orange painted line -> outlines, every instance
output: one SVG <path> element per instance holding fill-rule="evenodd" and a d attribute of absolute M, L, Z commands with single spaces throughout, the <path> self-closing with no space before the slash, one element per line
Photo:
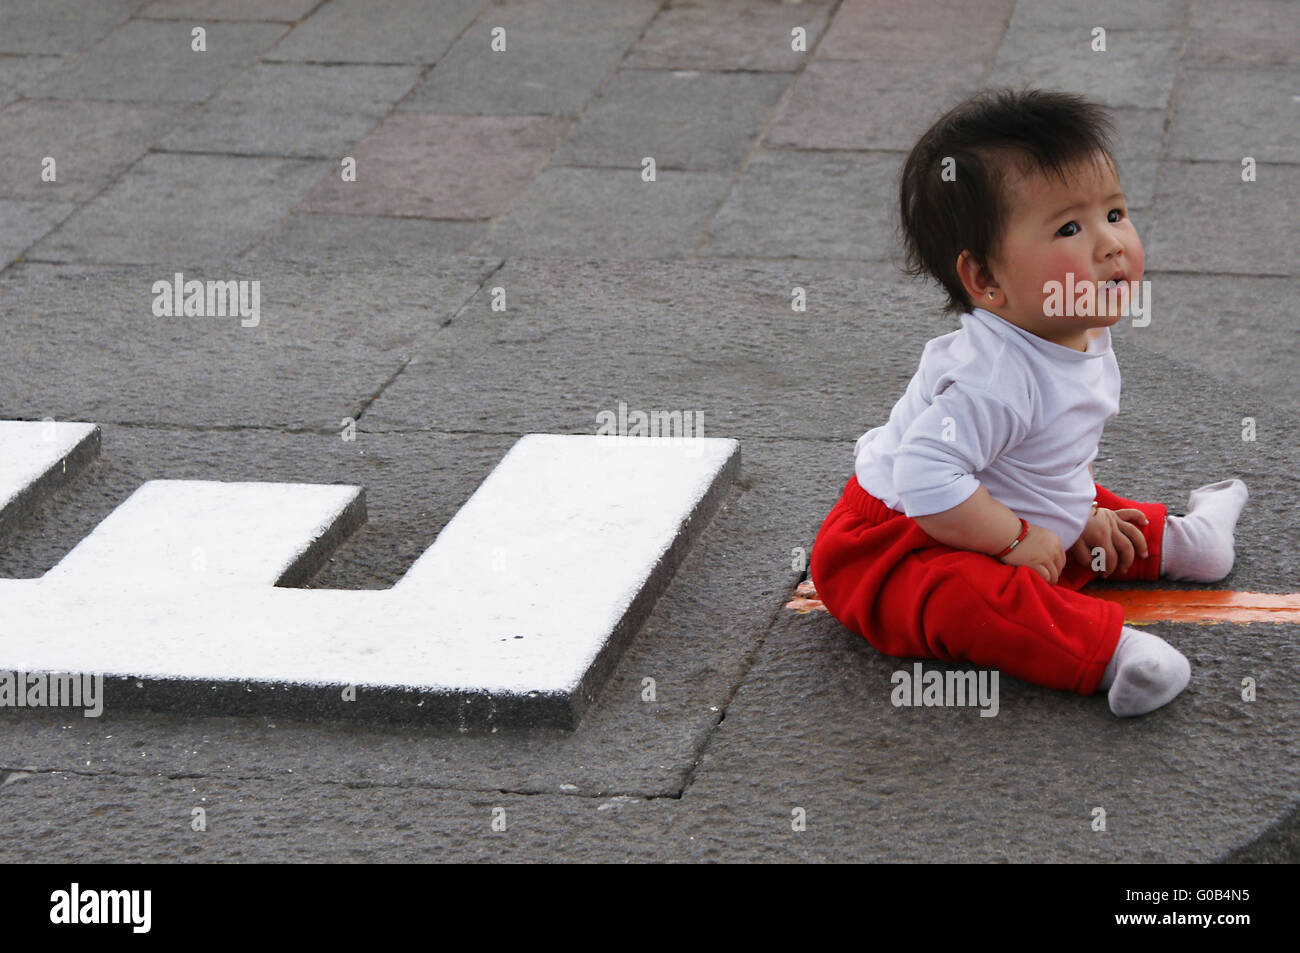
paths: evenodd
<path fill-rule="evenodd" d="M 804 614 L 813 611 L 827 611 L 824 605 L 820 600 L 812 599 L 795 598 L 786 604 L 785 608 Z"/>
<path fill-rule="evenodd" d="M 1204 590 L 1133 590 L 1098 590 L 1088 594 L 1120 604 L 1124 610 L 1126 622 L 1257 623 L 1300 623 L 1300 593 L 1284 594 Z"/>
<path fill-rule="evenodd" d="M 1102 589 L 1086 593 L 1123 606 L 1126 623 L 1178 622 L 1207 624 L 1224 622 L 1237 623 L 1300 623 L 1300 593 L 1265 593 L 1201 590 Z M 805 580 L 797 587 L 795 597 L 784 607 L 803 614 L 814 611 L 826 611 L 810 581 Z"/>

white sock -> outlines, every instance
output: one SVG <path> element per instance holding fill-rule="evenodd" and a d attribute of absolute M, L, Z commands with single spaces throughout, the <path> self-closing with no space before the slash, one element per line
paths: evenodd
<path fill-rule="evenodd" d="M 1127 717 L 1148 713 L 1168 703 L 1186 687 L 1190 680 L 1190 663 L 1181 653 L 1160 637 L 1123 625 L 1119 642 L 1098 687 L 1108 691 L 1109 706 L 1116 716 Z"/>
<path fill-rule="evenodd" d="M 1231 571 L 1235 558 L 1234 535 L 1236 523 L 1249 496 L 1246 485 L 1238 478 L 1204 486 L 1190 492 L 1187 516 L 1167 516 L 1162 538 L 1160 575 L 1173 580 L 1208 582 L 1221 580 Z"/>

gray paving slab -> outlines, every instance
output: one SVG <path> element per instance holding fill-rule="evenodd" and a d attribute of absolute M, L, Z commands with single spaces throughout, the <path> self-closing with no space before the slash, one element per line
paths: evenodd
<path fill-rule="evenodd" d="M 453 219 L 488 219 L 500 214 L 530 181 L 568 129 L 571 121 L 560 117 L 442 115 L 420 112 L 393 113 L 351 151 L 356 161 L 356 181 L 344 181 L 339 171 L 319 182 L 303 204 L 303 211 L 338 214 L 375 215 Z"/>
<path fill-rule="evenodd" d="M 610 77 L 551 159 L 551 166 L 602 166 L 637 170 L 646 156 L 654 157 L 657 169 L 724 170 L 739 168 L 790 79 L 784 74 L 701 72 L 690 70 L 621 70 Z"/>
<path fill-rule="evenodd" d="M 265 59 L 315 62 L 408 63 L 432 64 L 439 60 L 486 5 L 486 0 L 392 0 L 380 12 L 367 0 L 334 0 L 318 7 L 266 55 Z"/>
<path fill-rule="evenodd" d="M 878 860 L 1213 860 L 1269 828 L 1269 818 L 1294 803 L 1298 769 L 1282 741 L 1300 728 L 1289 685 L 1300 662 L 1293 625 L 1205 626 L 1159 624 L 1151 628 L 1190 655 L 1194 674 L 1190 692 L 1159 713 L 1137 723 L 1111 717 L 1101 697 L 1066 696 L 1011 679 L 1001 680 L 999 715 L 982 719 L 974 709 L 898 709 L 889 702 L 894 670 L 910 671 L 910 662 L 887 658 L 824 614 L 781 614 L 713 736 L 683 801 L 751 810 L 718 811 L 725 817 L 755 814 L 761 788 L 769 805 L 781 791 L 787 813 L 797 803 L 821 824 L 839 824 L 848 810 L 863 833 L 853 838 L 858 855 Z M 1238 564 L 1226 581 L 1201 587 L 1280 592 L 1290 588 L 1271 568 L 1300 537 L 1291 490 L 1271 483 L 1297 451 L 1284 438 L 1243 445 L 1237 411 L 1256 402 L 1256 393 L 1207 379 L 1200 369 L 1177 361 L 1157 363 L 1155 355 L 1129 338 L 1115 344 L 1126 382 L 1120 413 L 1107 427 L 1097 470 L 1100 481 L 1130 497 L 1167 501 L 1180 513 L 1192 486 L 1240 473 L 1252 488 L 1252 499 L 1238 526 Z M 1246 674 L 1275 687 L 1266 707 L 1241 701 L 1239 683 Z M 845 441 L 835 459 L 821 454 L 827 476 L 851 473 L 851 444 Z M 1245 758 L 1264 783 L 1245 793 L 1230 763 Z M 1107 809 L 1108 832 L 1100 837 L 1089 826 L 1094 805 Z M 1289 431 L 1297 417 L 1268 408 L 1275 432 Z M 991 838 L 985 821 L 994 815 L 1003 837 Z M 729 830 L 733 844 L 758 833 Z"/>
<path fill-rule="evenodd" d="M 92 47 L 72 58 L 41 83 L 42 95 L 52 98 L 118 100 L 145 102 L 202 102 L 266 50 L 289 29 L 285 25 L 266 23 L 209 23 L 132 19 L 110 33 Z M 206 30 L 206 51 L 193 51 L 191 30 L 198 25 Z"/>
<path fill-rule="evenodd" d="M 97 862 L 304 863 L 427 863 L 433 861 L 540 863 L 563 861 L 596 862 L 790 863 L 865 862 L 890 859 L 945 861 L 974 859 L 954 837 L 943 850 L 943 834 L 930 832 L 912 849 L 890 851 L 883 838 L 918 818 L 945 830 L 967 831 L 976 821 L 957 801 L 918 816 L 891 809 L 889 798 L 869 799 L 875 808 L 836 805 L 804 787 L 763 785 L 742 804 L 706 804 L 687 799 L 561 794 L 537 795 L 364 785 L 318 785 L 298 781 L 287 775 L 223 780 L 200 778 L 90 777 L 72 772 L 16 773 L 5 791 L 15 810 L 3 820 L 6 862 Z M 1050 826 L 1058 842 L 1080 844 L 1078 860 L 1216 859 L 1185 836 L 1173 851 L 1159 844 L 1144 853 L 1144 845 L 1153 841 L 1131 827 L 1149 816 L 1160 796 L 1137 782 L 1123 798 L 1109 801 L 1121 816 L 1106 833 L 1087 837 L 1064 832 L 1072 817 Z M 1043 853 L 1031 840 L 1041 833 L 1029 818 L 1010 809 L 998 814 L 1012 823 L 994 859 L 1027 859 Z M 806 830 L 791 830 L 791 809 L 798 804 L 809 812 Z M 49 818 L 37 841 L 17 818 Z M 194 808 L 203 808 L 205 831 L 191 830 Z M 997 799 L 1002 806 L 1016 801 L 1009 789 Z"/>
<path fill-rule="evenodd" d="M 32 245 L 55 228 L 75 210 L 75 204 L 67 202 L 33 201 L 19 201 L 0 199 L 0 268 L 6 267 Z"/>
<path fill-rule="evenodd" d="M 30 257 L 47 261 L 69 262 L 190 264 L 231 258 L 252 244 L 306 194 L 313 183 L 333 164 L 327 161 L 152 153 L 142 158 L 110 188 L 82 208 L 55 233 L 46 238 Z"/>
<path fill-rule="evenodd" d="M 138 17 L 165 19 L 232 20 L 262 20 L 295 23 L 303 18 L 319 4 L 320 0 L 153 0 L 137 13 Z"/>
<path fill-rule="evenodd" d="M 419 66 L 320 65 L 289 63 L 262 63 L 249 68 L 220 90 L 191 122 L 173 132 L 159 146 L 170 151 L 309 157 L 337 157 L 372 130 L 419 78 Z"/>
<path fill-rule="evenodd" d="M 5 419 L 55 419 L 199 426 L 281 427 L 339 433 L 344 417 L 355 416 L 411 356 L 416 342 L 454 314 L 497 263 L 472 259 L 446 259 L 419 269 L 340 269 L 267 262 L 182 270 L 186 279 L 260 281 L 260 323 L 245 328 L 240 317 L 155 317 L 153 283 L 173 281 L 174 268 L 167 266 L 108 269 L 31 266 L 13 268 L 4 276 L 5 368 L 0 384 L 0 408 Z"/>
<path fill-rule="evenodd" d="M 60 66 L 65 58 L 55 55 L 38 56 L 0 55 L 0 107 L 24 95 L 41 95 L 40 82 L 42 78 Z"/>
<path fill-rule="evenodd" d="M 861 407 L 867 391 L 903 390 L 913 373 L 925 331 L 942 334 L 960 325 L 922 307 L 934 296 L 898 283 L 842 276 L 819 265 L 719 261 L 575 260 L 555 258 L 511 258 L 486 284 L 503 289 L 508 310 L 493 312 L 488 294 L 477 296 L 452 324 L 428 340 L 397 381 L 370 407 L 361 425 L 375 431 L 419 430 L 435 417 L 441 430 L 594 432 L 600 410 L 618 411 L 620 401 L 632 409 L 701 412 L 704 434 L 746 439 L 803 433 L 854 441 L 865 428 L 844 409 Z M 881 343 L 878 314 L 901 314 L 918 338 L 914 352 L 891 353 Z M 809 312 L 791 312 L 792 288 L 805 288 Z M 486 379 L 516 382 L 506 390 L 476 389 Z M 860 348 L 869 350 L 881 362 L 865 369 Z M 456 401 L 473 389 L 474 401 Z"/>
<path fill-rule="evenodd" d="M 1102 24 L 1087 23 L 1072 27 L 1034 27 L 1013 22 L 1006 33 L 992 73 L 987 77 L 987 85 L 1031 86 L 1058 89 L 1085 94 L 1109 106 L 1166 109 L 1169 101 L 1183 35 L 1179 30 L 1106 30 L 1106 51 L 1093 51 L 1091 29 Z"/>
<path fill-rule="evenodd" d="M 1223 859 L 1223 863 L 1240 864 L 1282 864 L 1295 863 L 1294 858 L 1300 855 L 1300 809 L 1292 811 L 1287 817 L 1264 833 L 1260 838 L 1235 850 Z"/>
<path fill-rule="evenodd" d="M 51 54 L 74 53 L 92 45 L 130 17 L 147 0 L 110 0 L 89 4 L 76 0 L 8 0 L 0 9 L 0 53 L 30 53 Z"/>
<path fill-rule="evenodd" d="M 290 214 L 275 226 L 256 244 L 241 255 L 241 260 L 279 259 L 320 264 L 324 267 L 346 268 L 361 265 L 402 264 L 425 267 L 443 256 L 464 254 L 486 233 L 487 223 L 370 216 L 307 214 Z"/>
<path fill-rule="evenodd" d="M 398 107 L 451 113 L 524 115 L 577 115 L 655 13 L 657 0 L 543 0 L 489 5 Z M 506 50 L 491 48 L 494 28 L 505 29 Z"/>
<path fill-rule="evenodd" d="M 952 30 L 955 20 L 969 21 L 973 32 L 984 28 L 980 25 L 995 23 L 1005 27 L 1015 5 L 1015 0 L 974 0 L 961 6 L 961 18 L 955 18 L 953 4 L 944 0 L 917 0 L 904 4 L 893 3 L 888 0 L 845 0 L 839 7 L 823 42 L 827 54 L 844 59 L 850 47 L 868 39 L 872 32 L 900 30 L 927 32 Z"/>
<path fill-rule="evenodd" d="M 1153 202 L 1167 116 L 1164 110 L 1147 110 L 1127 108 L 1118 108 L 1109 110 L 1114 123 L 1115 132 L 1113 142 L 1121 180 L 1130 209 L 1146 209 Z"/>
<path fill-rule="evenodd" d="M 1183 62 L 1199 69 L 1226 69 L 1295 68 L 1300 65 L 1300 18 L 1287 0 L 1191 0 L 1188 17 L 1187 39 L 1182 56 Z"/>
<path fill-rule="evenodd" d="M 1300 417 L 1300 388 L 1294 370 L 1300 363 L 1300 349 L 1293 335 L 1283 329 L 1295 327 L 1291 316 L 1296 289 L 1295 278 L 1269 278 L 1154 272 L 1148 268 L 1145 276 L 1151 283 L 1151 322 L 1147 327 L 1134 327 L 1123 321 L 1113 329 L 1113 337 L 1125 336 L 1162 357 L 1190 364 L 1242 387 L 1253 387 L 1266 396 L 1269 405 Z M 1284 435 L 1274 431 L 1270 439 L 1285 439 Z M 1254 416 L 1250 410 L 1242 407 L 1242 416 Z"/>
<path fill-rule="evenodd" d="M 1255 182 L 1243 182 L 1240 162 L 1165 162 L 1161 165 L 1154 203 L 1148 214 L 1149 226 L 1142 232 L 1148 269 L 1209 273 L 1295 275 L 1295 257 L 1285 236 L 1289 223 L 1297 220 L 1296 194 L 1300 187 L 1300 170 L 1294 165 L 1265 164 L 1257 166 Z"/>
<path fill-rule="evenodd" d="M 822 37 L 830 10 L 830 3 L 771 4 L 765 0 L 723 0 L 706 4 L 680 3 L 664 6 L 629 51 L 622 64 L 626 68 L 698 70 L 797 71 Z M 792 31 L 800 27 L 804 31 L 804 50 L 794 50 Z"/>
<path fill-rule="evenodd" d="M 1177 30 L 1183 26 L 1188 0 L 1152 0 L 1139 4 L 1130 3 L 1125 0 L 1035 0 L 1016 4 L 1013 23 L 1017 27 L 1034 28 L 1102 26 L 1108 29 L 1164 29 Z"/>
<path fill-rule="evenodd" d="M 699 245 L 711 213 L 722 202 L 731 177 L 723 173 L 668 170 L 658 173 L 656 182 L 643 182 L 638 167 L 623 170 L 552 167 L 537 174 L 502 217 L 492 223 L 485 237 L 470 250 L 475 254 L 505 255 L 608 255 L 623 258 L 678 258 L 689 254 Z"/>
<path fill-rule="evenodd" d="M 898 253 L 894 227 L 897 181 L 905 155 L 901 153 L 824 153 L 788 150 L 764 150 L 753 157 L 709 225 L 710 244 L 700 253 L 715 256 L 748 257 L 831 258 L 891 261 Z"/>
<path fill-rule="evenodd" d="M 930 3 L 898 5 L 878 2 L 842 3 L 815 53 L 816 60 L 866 60 L 894 70 L 927 72 L 929 79 L 951 68 L 955 59 L 966 67 L 971 60 L 990 65 L 1001 41 L 1013 6 L 1013 0 L 982 0 L 963 6 L 964 16 L 956 17 Z M 953 57 L 954 48 L 961 51 L 960 57 Z"/>
<path fill-rule="evenodd" d="M 927 30 L 909 29 L 880 29 L 865 23 L 860 31 L 831 30 L 815 55 L 815 64 L 843 60 L 869 63 L 877 68 L 871 72 L 874 85 L 891 85 L 903 88 L 918 82 L 924 77 L 944 76 L 955 67 L 964 75 L 974 74 L 976 80 L 991 66 L 1001 43 L 1005 28 L 1004 20 L 994 18 L 975 22 L 949 21 L 942 27 Z M 955 45 L 961 48 L 961 57 L 952 56 Z"/>
<path fill-rule="evenodd" d="M 1286 684 L 1297 664 L 1292 625 L 1247 630 L 1238 640 L 1207 627 L 1158 626 L 1154 630 L 1189 654 L 1194 684 L 1168 711 L 1136 725 L 1113 718 L 1101 697 L 1061 696 L 1012 679 L 1000 680 L 998 716 L 981 719 L 975 709 L 894 708 L 890 701 L 894 671 L 912 672 L 912 663 L 880 655 L 859 637 L 820 614 L 780 619 L 705 752 L 683 804 L 709 804 L 718 851 L 743 857 L 741 845 L 765 841 L 763 828 L 801 806 L 823 857 L 879 862 L 1212 862 L 1261 835 L 1295 795 L 1295 768 L 1273 737 L 1295 733 L 1293 706 L 1280 695 L 1253 707 L 1240 701 L 1240 673 L 1253 672 L 1275 688 Z M 1227 764 L 1240 757 L 1264 779 L 1247 792 Z M 1106 831 L 1090 829 L 1097 806 L 1106 811 Z M 925 671 L 952 667 L 927 662 Z"/>
<path fill-rule="evenodd" d="M 932 65 L 884 66 L 872 61 L 832 61 L 811 63 L 799 76 L 764 139 L 764 146 L 809 149 L 880 150 L 908 151 L 923 132 L 949 108 L 978 89 L 986 68 L 979 60 L 967 59 L 936 74 Z"/>
<path fill-rule="evenodd" d="M 1300 101 L 1296 98 L 1300 83 L 1300 68 L 1283 70 L 1215 70 L 1187 69 L 1182 71 L 1173 105 L 1168 157 L 1180 159 L 1241 161 L 1244 156 L 1253 156 L 1257 162 L 1295 163 L 1300 157 Z"/>
<path fill-rule="evenodd" d="M 8 812 L 0 823 L 6 841 L 0 855 L 8 863 L 95 861 L 114 864 L 136 860 L 160 863 L 429 862 L 494 858 L 514 862 L 552 862 L 577 855 L 614 862 L 647 862 L 666 851 L 709 862 L 717 853 L 696 846 L 676 806 L 642 798 L 520 795 L 496 792 L 462 792 L 363 785 L 320 785 L 293 781 L 291 774 L 213 782 L 198 779 L 91 777 L 69 772 L 31 774 L 18 771 L 4 793 L 24 816 L 43 818 L 39 839 L 30 837 L 31 825 Z M 191 830 L 194 808 L 204 809 L 204 832 Z M 798 843 L 791 834 L 789 859 L 799 858 Z M 73 814 L 71 805 L 90 806 L 90 816 Z M 492 828 L 498 818 L 505 830 Z"/>
<path fill-rule="evenodd" d="M 184 115 L 184 107 L 172 105 L 44 100 L 23 100 L 0 111 L 0 139 L 6 143 L 6 161 L 0 168 L 0 197 L 12 199 L 82 201 L 93 197 L 140 157 Z M 44 158 L 54 158 L 56 181 L 42 181 Z"/>

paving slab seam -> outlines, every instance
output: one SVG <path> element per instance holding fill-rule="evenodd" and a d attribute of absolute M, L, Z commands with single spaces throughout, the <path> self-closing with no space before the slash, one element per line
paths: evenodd
<path fill-rule="evenodd" d="M 1181 275 L 1192 274 L 1207 277 L 1242 278 L 1247 279 L 1258 278 L 1294 280 L 1296 276 L 1292 273 L 1210 271 L 1202 269 L 1160 269 L 1144 271 L 1144 276 L 1157 275 Z"/>
<path fill-rule="evenodd" d="M 1292 805 L 1288 814 L 1280 820 L 1264 829 L 1257 837 L 1233 849 L 1214 861 L 1217 864 L 1294 862 L 1295 848 L 1289 848 L 1282 843 L 1289 837 L 1295 837 L 1293 832 L 1300 824 L 1300 800 Z M 1270 857 L 1269 847 L 1274 847 Z"/>
<path fill-rule="evenodd" d="M 785 74 L 791 76 L 795 75 L 796 70 L 777 70 L 739 67 L 720 67 L 716 68 L 680 70 L 672 67 L 640 66 L 625 66 L 620 68 L 619 72 L 637 72 L 652 73 L 675 72 L 690 72 L 704 74 L 745 74 L 766 77 Z"/>
<path fill-rule="evenodd" d="M 1165 108 L 1162 129 L 1161 144 L 1156 159 L 1157 179 L 1160 170 L 1166 163 L 1173 133 L 1173 118 L 1175 114 L 1175 98 L 1178 94 L 1180 68 L 1190 36 L 1190 4 L 1185 4 L 1182 9 L 1181 21 L 1177 28 L 1181 37 L 1181 42 L 1175 58 L 1175 71 Z"/>
<path fill-rule="evenodd" d="M 363 61 L 357 60 L 339 61 L 317 60 L 285 60 L 263 57 L 256 62 L 277 65 L 297 65 L 335 67 L 358 66 L 409 67 L 419 66 L 425 71 L 433 68 L 438 64 L 415 61 Z M 278 21 L 254 21 L 258 22 L 280 22 Z"/>
<path fill-rule="evenodd" d="M 723 191 L 711 213 L 705 221 L 700 238 L 689 255 L 685 256 L 685 260 L 696 261 L 702 258 L 721 257 L 701 253 L 712 246 L 710 226 L 720 212 L 727 204 L 737 184 L 745 174 L 754 155 L 766 148 L 763 144 L 772 126 L 782 113 L 786 103 L 808 64 L 816 54 L 816 50 L 830 31 L 830 27 L 841 6 L 841 0 L 833 0 L 826 14 L 826 25 L 819 33 L 812 48 L 808 50 L 799 65 L 788 74 L 789 78 L 784 89 L 771 108 L 741 162 Z"/>
<path fill-rule="evenodd" d="M 325 778 L 289 777 L 290 773 L 271 775 L 260 774 L 144 771 L 134 772 L 117 770 L 89 771 L 83 769 L 16 765 L 0 765 L 0 785 L 7 783 L 3 779 L 6 775 L 41 776 L 71 775 L 90 778 L 200 780 L 219 783 L 240 782 L 274 782 L 287 779 L 307 785 L 331 785 L 357 790 L 413 790 L 443 792 L 451 794 L 500 794 L 523 797 L 541 797 L 550 796 L 598 799 L 613 797 L 630 798 L 648 801 L 680 801 L 684 790 L 662 793 L 647 793 L 643 791 L 603 789 L 586 792 L 549 789 L 516 789 L 493 786 L 470 786 L 433 784 L 426 781 L 392 782 Z"/>
<path fill-rule="evenodd" d="M 0 784 L 9 783 L 4 777 L 15 773 L 23 775 L 60 774 L 70 774 L 88 777 L 100 777 L 107 773 L 74 769 L 58 768 L 47 768 L 25 765 L 0 765 Z"/>
<path fill-rule="evenodd" d="M 209 23 L 238 24 L 275 24 L 287 26 L 298 26 L 314 13 L 317 8 L 314 9 L 299 20 L 292 20 L 276 18 L 263 18 L 255 19 L 239 17 L 225 17 L 218 15 L 190 16 L 151 14 L 140 12 L 132 15 L 129 19 L 159 22 L 176 22 L 200 24 Z"/>
<path fill-rule="evenodd" d="M 313 428 L 264 424 L 193 424 L 163 421 L 116 421 L 104 418 L 101 426 L 163 430 L 198 433 L 210 433 L 229 432 L 233 433 L 266 431 L 279 435 L 306 435 L 338 438 L 338 428 L 329 428 L 317 429 Z M 18 421 L 38 422 L 44 418 L 27 418 L 17 415 L 6 418 Z M 512 433 L 517 436 L 517 432 L 504 432 L 496 435 L 508 436 Z"/>
<path fill-rule="evenodd" d="M 0 278 L 14 266 L 29 261 L 25 257 L 25 253 L 56 231 L 71 218 L 81 211 L 82 203 L 72 202 L 70 210 L 49 229 L 24 248 L 0 269 Z M 86 201 L 94 201 L 93 197 Z"/>
<path fill-rule="evenodd" d="M 316 436 L 338 438 L 338 428 L 321 429 L 263 424 L 192 424 L 161 421 L 115 421 L 97 416 L 97 426 L 108 426 L 149 430 L 166 430 L 196 433 L 230 433 L 266 431 L 274 434 Z M 518 428 L 509 430 L 417 428 L 413 429 L 359 430 L 359 432 L 374 436 L 409 435 L 483 436 L 490 437 L 517 438 L 523 434 Z M 842 437 L 797 437 L 784 435 L 770 436 L 746 436 L 743 440 L 797 441 L 839 443 L 846 439 L 851 443 L 854 438 Z M 588 429 L 576 429 L 566 434 L 577 436 L 593 434 L 595 427 Z M 45 418 L 27 418 L 17 415 L 6 419 L 24 422 L 39 422 Z"/>
<path fill-rule="evenodd" d="M 519 436 L 519 430 L 496 431 L 473 429 L 468 430 L 427 428 L 415 429 L 390 429 L 371 431 L 362 429 L 360 432 L 376 436 L 403 435 L 468 435 L 506 437 Z M 857 436 L 826 436 L 758 435 L 747 434 L 740 436 L 733 434 L 723 434 L 737 440 L 752 441 L 825 443 L 841 443 L 846 441 L 851 444 L 856 440 Z M 174 429 L 213 430 L 242 428 L 202 427 L 196 425 L 191 428 L 178 426 Z M 318 435 L 337 437 L 337 430 L 325 430 Z M 575 430 L 574 434 L 585 434 L 594 431 L 594 427 L 589 430 Z M 257 427 L 250 427 L 247 429 L 280 429 L 263 426 Z M 305 430 L 300 432 L 313 434 L 317 431 Z M 163 425 L 159 425 L 159 429 L 168 429 Z M 139 426 L 152 427 L 148 423 Z"/>
<path fill-rule="evenodd" d="M 898 156 L 901 163 L 908 153 L 904 150 L 881 148 L 870 148 L 819 146 L 794 146 L 777 144 L 762 147 L 764 152 L 775 153 L 820 154 L 834 155 L 843 154 L 859 155 L 877 155 Z"/>
<path fill-rule="evenodd" d="M 444 319 L 437 328 L 448 328 L 475 300 L 490 281 L 494 277 L 509 263 L 510 259 L 504 257 L 499 259 L 495 267 L 483 279 L 479 286 L 475 290 L 452 315 Z"/>
<path fill-rule="evenodd" d="M 1161 159 L 1162 165 L 1182 165 L 1235 166 L 1234 161 L 1227 159 L 1199 158 L 1180 158 Z M 1290 168 L 1300 164 L 1300 161 L 1283 161 L 1275 159 L 1256 160 L 1256 169 L 1274 166 L 1285 168 Z"/>
<path fill-rule="evenodd" d="M 416 356 L 413 352 L 402 363 L 378 388 L 378 389 L 367 398 L 363 399 L 358 407 L 348 415 L 356 422 L 361 420 L 369 408 L 402 373 Z"/>
<path fill-rule="evenodd" d="M 297 154 L 291 155 L 269 152 L 229 152 L 205 150 L 183 149 L 172 149 L 160 147 L 150 149 L 154 154 L 180 156 L 259 159 L 272 159 L 318 161 L 337 160 L 339 156 L 332 154 Z"/>
<path fill-rule="evenodd" d="M 361 421 L 368 409 L 398 378 L 406 369 L 419 352 L 420 348 L 415 345 L 427 335 L 430 339 L 440 330 L 449 326 L 473 302 L 488 283 L 505 265 L 507 259 L 501 259 L 493 270 L 488 274 L 474 291 L 453 314 L 445 319 L 438 325 L 430 329 L 413 343 L 411 353 L 401 365 L 368 399 L 364 400 L 358 409 L 351 415 L 355 421 Z"/>
<path fill-rule="evenodd" d="M 109 269 L 136 269 L 159 266 L 153 264 L 137 262 L 85 261 L 56 260 L 18 256 L 6 269 L 15 265 L 37 265 L 68 268 Z M 52 234 L 55 229 L 51 229 L 44 237 Z M 195 263 L 186 263 L 188 268 Z"/>
<path fill-rule="evenodd" d="M 760 637 L 756 639 L 750 651 L 741 655 L 738 662 L 741 666 L 726 698 L 720 706 L 718 716 L 704 733 L 687 770 L 678 798 L 683 797 L 690 789 L 703 756 L 713 739 L 717 730 L 725 719 L 727 711 L 740 689 L 747 679 L 774 626 L 782 619 L 785 604 L 778 598 L 769 619 Z M 739 479 L 736 486 L 742 486 Z"/>
<path fill-rule="evenodd" d="M 785 262 L 793 264 L 815 263 L 820 262 L 853 265 L 869 264 L 874 265 L 889 263 L 891 259 L 886 257 L 854 257 L 838 258 L 824 254 L 807 257 L 796 256 L 766 257 L 747 253 L 735 255 L 706 251 L 702 253 L 698 249 L 686 257 L 675 256 L 670 258 L 655 257 L 641 260 L 672 261 L 683 261 L 695 264 L 713 261 L 724 262 L 732 260 L 739 261 Z"/>
<path fill-rule="evenodd" d="M 238 780 L 274 780 L 274 778 L 259 776 L 250 776 L 246 778 L 223 775 L 212 775 L 197 773 L 175 773 L 147 772 L 141 773 L 114 771 L 90 771 L 66 768 L 47 768 L 31 766 L 11 766 L 0 765 L 0 775 L 17 774 L 21 776 L 56 775 L 70 775 L 94 778 L 116 777 L 129 778 L 164 778 L 168 780 L 210 780 L 228 777 Z M 10 782 L 0 778 L 0 785 Z"/>
<path fill-rule="evenodd" d="M 286 37 L 282 37 L 257 60 L 266 63 L 285 63 L 327 66 L 347 66 L 351 65 L 370 66 L 406 66 L 419 65 L 423 67 L 420 78 L 412 88 L 416 88 L 427 72 L 433 69 L 442 58 L 441 56 L 433 61 L 415 60 L 393 62 L 385 61 L 358 61 L 354 60 L 340 61 L 302 59 L 276 60 L 273 55 L 276 48 Z M 468 20 L 464 28 L 448 44 L 443 56 L 450 52 L 473 26 L 488 6 L 481 6 L 477 15 Z M 330 1 L 322 0 L 295 25 L 299 24 L 309 19 Z M 290 30 L 285 36 L 292 35 Z"/>
<path fill-rule="evenodd" d="M 0 270 L 0 278 L 14 264 L 27 261 L 24 254 L 37 244 L 55 235 L 70 219 L 95 202 L 126 178 L 136 166 L 149 156 L 155 153 L 155 146 L 177 129 L 183 128 L 203 111 L 223 90 L 245 72 L 260 63 L 261 59 L 257 58 L 245 67 L 232 73 L 225 82 L 215 87 L 207 98 L 199 102 L 179 104 L 183 109 L 174 126 L 160 129 L 159 133 L 137 157 L 122 168 L 96 192 L 79 203 L 75 203 L 71 212 L 43 234 Z M 97 100 L 93 98 L 77 98 L 75 102 L 106 102 L 152 106 L 159 105 L 154 101 L 116 100 Z M 110 263 L 109 267 L 140 267 L 139 261 L 117 266 Z M 68 264 L 68 262 L 49 262 L 43 259 L 33 259 L 40 264 Z M 286 30 L 284 35 L 288 35 L 292 30 Z M 137 18 L 131 17 L 125 23 Z"/>

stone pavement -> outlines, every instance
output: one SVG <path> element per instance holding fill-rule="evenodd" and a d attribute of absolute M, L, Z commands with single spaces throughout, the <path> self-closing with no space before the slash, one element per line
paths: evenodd
<path fill-rule="evenodd" d="M 1114 327 L 1125 398 L 1103 439 L 1096 478 L 1118 492 L 1183 509 L 1190 488 L 1236 475 L 1250 485 L 1233 575 L 1206 588 L 1291 593 L 1297 581 L 1296 195 L 1300 188 L 1300 7 L 1285 0 L 716 2 L 405 0 L 0 0 L 0 419 L 89 421 L 102 426 L 101 457 L 10 529 L 0 548 L 0 577 L 40 577 L 146 479 L 364 484 L 369 518 L 310 583 L 314 588 L 377 589 L 394 585 L 522 433 L 594 433 L 600 411 L 628 407 L 703 413 L 706 435 L 740 440 L 741 475 L 577 729 L 477 733 L 284 719 L 106 711 L 98 720 L 37 708 L 0 712 L 0 859 L 23 860 L 959 860 L 1186 861 L 1296 859 L 1300 654 L 1293 625 L 1154 625 L 1192 660 L 1193 684 L 1174 704 L 1142 719 L 1117 721 L 1103 703 L 1003 679 L 999 713 L 891 706 L 891 673 L 901 667 L 825 616 L 786 612 L 805 551 L 852 469 L 852 441 L 887 417 L 928 339 L 953 329 L 935 289 L 901 277 L 894 231 L 896 174 L 915 135 L 956 99 L 989 84 L 1028 84 L 1085 91 L 1113 108 L 1122 174 L 1160 307 L 1148 327 Z M 152 284 L 186 277 L 260 281 L 262 319 L 154 317 Z M 793 288 L 806 289 L 807 312 L 791 310 Z"/>

